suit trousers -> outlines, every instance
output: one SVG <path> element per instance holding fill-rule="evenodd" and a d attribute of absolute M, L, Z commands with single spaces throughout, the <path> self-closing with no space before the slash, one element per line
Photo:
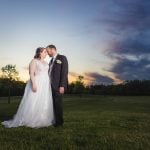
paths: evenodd
<path fill-rule="evenodd" d="M 63 99 L 63 94 L 61 94 L 57 89 L 56 91 L 53 87 L 52 89 L 52 93 L 53 101 L 54 110 L 55 118 L 55 125 L 63 125 L 64 121 L 63 116 L 63 101 L 62 97 Z"/>

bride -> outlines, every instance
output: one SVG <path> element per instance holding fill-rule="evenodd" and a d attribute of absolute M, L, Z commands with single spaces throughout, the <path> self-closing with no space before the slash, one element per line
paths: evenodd
<path fill-rule="evenodd" d="M 8 128 L 21 126 L 25 126 L 35 128 L 44 127 L 52 125 L 56 122 L 55 121 L 53 106 L 53 102 L 51 88 L 50 80 L 48 74 L 49 64 L 43 59 L 47 57 L 47 52 L 45 48 L 40 47 L 36 49 L 36 53 L 33 60 L 30 62 L 29 67 L 30 80 L 27 82 L 22 100 L 21 101 L 18 109 L 16 114 L 14 115 L 13 119 L 6 121 L 2 122 L 3 125 Z"/>

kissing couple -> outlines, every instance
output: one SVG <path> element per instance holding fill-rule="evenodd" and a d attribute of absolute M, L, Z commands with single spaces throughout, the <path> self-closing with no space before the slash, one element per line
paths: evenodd
<path fill-rule="evenodd" d="M 63 95 L 66 91 L 68 87 L 68 61 L 66 57 L 67 56 L 61 55 L 58 53 L 55 45 L 50 45 L 45 48 L 43 47 L 36 48 L 36 52 L 34 57 L 31 61 L 29 65 L 29 71 L 30 79 L 27 83 L 24 92 L 24 94 L 19 105 L 17 112 L 14 116 L 13 119 L 5 121 L 2 122 L 3 125 L 8 128 L 21 126 L 25 126 L 33 128 L 47 127 L 53 125 L 54 127 L 63 126 L 64 121 L 63 116 Z M 50 63 L 48 64 L 45 60 L 45 59 L 48 54 L 51 58 L 52 56 Z"/>

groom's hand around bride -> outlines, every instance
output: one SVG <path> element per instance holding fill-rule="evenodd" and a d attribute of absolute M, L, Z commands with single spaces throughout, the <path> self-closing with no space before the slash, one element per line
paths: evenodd
<path fill-rule="evenodd" d="M 59 87 L 59 90 L 60 94 L 64 94 L 64 87 Z"/>
<path fill-rule="evenodd" d="M 37 87 L 34 83 L 32 86 L 32 91 L 35 92 L 37 91 Z"/>

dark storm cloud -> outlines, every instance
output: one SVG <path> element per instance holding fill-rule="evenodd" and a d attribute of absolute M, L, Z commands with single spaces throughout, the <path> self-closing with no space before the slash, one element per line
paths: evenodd
<path fill-rule="evenodd" d="M 105 16 L 100 18 L 100 21 L 102 21 L 102 23 L 108 23 L 113 27 L 115 27 L 114 30 L 126 30 L 138 28 L 138 29 L 142 29 L 149 28 L 150 22 L 149 23 L 150 15 L 149 17 L 150 12 L 150 8 L 149 10 L 150 5 L 150 1 L 148 0 L 132 0 L 134 1 L 125 0 L 119 1 L 121 0 L 113 0 L 111 5 L 113 5 L 108 7 L 111 7 L 110 10 L 106 9 L 106 12 L 103 14 L 107 14 Z"/>
<path fill-rule="evenodd" d="M 150 79 L 150 61 L 149 61 L 145 59 L 138 61 L 126 59 L 120 59 L 118 63 L 113 67 L 112 71 L 117 73 L 118 74 L 118 78 L 120 78 L 126 80 L 131 79 L 129 80 L 140 79 Z"/>
<path fill-rule="evenodd" d="M 105 76 L 102 75 L 97 72 L 85 72 L 84 74 L 83 72 L 84 81 L 86 81 L 90 84 L 105 84 L 105 85 L 114 83 L 114 80 L 109 77 Z M 77 79 L 79 75 L 82 75 L 75 72 L 69 72 L 69 76 L 70 74 L 71 76 L 76 78 Z"/>
<path fill-rule="evenodd" d="M 109 4 L 110 10 L 108 9 L 103 8 L 103 12 L 104 16 L 100 15 L 99 19 L 97 19 L 97 23 L 105 25 L 105 29 L 112 35 L 113 35 L 113 39 L 107 50 L 107 54 L 110 58 L 113 57 L 117 59 L 117 63 L 109 70 L 117 74 L 118 78 L 123 79 L 121 80 L 134 79 L 150 79 L 150 44 L 149 40 L 150 38 L 150 1 L 148 0 L 116 0 L 112 0 Z M 110 3 L 113 6 L 111 7 L 110 8 Z"/>
<path fill-rule="evenodd" d="M 115 81 L 109 77 L 105 76 L 102 75 L 96 72 L 87 72 L 85 73 L 84 74 L 85 78 L 89 80 L 92 80 L 90 81 L 94 84 L 103 84 L 108 85 L 106 84 L 111 84 Z"/>

